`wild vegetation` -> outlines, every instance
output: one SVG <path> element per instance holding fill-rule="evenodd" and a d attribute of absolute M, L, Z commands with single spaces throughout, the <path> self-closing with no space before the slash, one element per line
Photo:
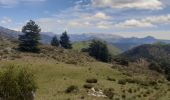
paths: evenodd
<path fill-rule="evenodd" d="M 87 41 L 73 42 L 73 43 L 72 47 L 73 45 L 73 50 L 76 50 L 81 52 L 82 51 L 86 49 L 87 48 L 89 48 L 90 43 L 91 45 L 92 40 L 89 40 Z M 118 48 L 111 44 L 108 43 L 106 44 L 109 51 L 109 55 L 110 54 L 113 56 L 120 54 L 122 51 Z"/>
<path fill-rule="evenodd" d="M 55 45 L 46 45 L 40 44 L 36 45 L 38 52 L 34 52 L 35 49 L 26 49 L 26 52 L 18 51 L 18 43 L 21 43 L 21 41 L 12 42 L 9 40 L 2 39 L 0 43 L 0 82 L 0 97 L 5 100 L 32 100 L 28 98 L 31 98 L 37 100 L 82 100 L 80 99 L 89 100 L 152 100 L 170 100 L 170 82 L 165 79 L 164 74 L 150 69 L 155 68 L 159 70 L 159 67 L 153 67 L 158 65 L 155 59 L 162 58 L 167 58 L 168 50 L 169 50 L 167 46 L 163 47 L 166 52 L 165 56 L 161 56 L 161 54 L 165 53 L 161 48 L 157 49 L 143 48 L 136 51 L 136 49 L 127 52 L 119 56 L 114 59 L 110 59 L 109 51 L 105 42 L 94 40 L 90 45 L 86 52 L 81 52 L 71 49 L 71 43 L 68 35 L 65 31 L 61 36 L 60 40 L 54 39 L 52 41 L 60 41 L 59 46 Z M 27 41 L 23 38 L 24 42 L 23 47 L 27 45 Z M 148 53 L 147 55 L 140 53 L 141 51 Z M 35 47 L 35 44 L 27 46 L 32 48 L 32 46 Z M 153 58 L 153 60 L 150 58 L 151 53 Z M 26 31 L 29 35 L 30 35 L 30 31 Z M 150 63 L 150 61 L 155 61 L 155 62 Z M 107 63 L 100 62 L 102 61 L 107 62 Z M 14 66 L 11 68 L 7 66 Z M 30 24 L 34 26 L 36 24 Z M 160 64 L 166 64 L 165 62 Z M 27 36 L 26 34 L 22 36 Z"/>
<path fill-rule="evenodd" d="M 170 53 L 169 51 L 170 49 L 170 45 L 168 44 L 159 44 L 155 43 L 157 44 L 149 45 L 150 44 L 140 46 L 133 49 L 122 54 L 122 58 L 125 58 L 129 60 L 130 61 L 134 62 L 142 58 L 149 62 L 150 63 L 148 67 L 152 70 L 154 70 L 160 73 L 166 74 L 165 75 L 169 81 L 170 75 L 170 55 L 169 57 Z"/>

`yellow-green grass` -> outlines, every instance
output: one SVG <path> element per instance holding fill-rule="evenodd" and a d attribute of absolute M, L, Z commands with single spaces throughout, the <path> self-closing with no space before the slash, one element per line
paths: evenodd
<path fill-rule="evenodd" d="M 87 91 L 82 86 L 86 83 L 86 79 L 92 78 L 96 78 L 98 80 L 98 84 L 94 84 L 96 88 L 103 90 L 107 88 L 114 88 L 114 92 L 115 94 L 114 98 L 118 98 L 122 100 L 122 95 L 126 95 L 126 100 L 147 100 L 151 99 L 156 100 L 169 100 L 169 94 L 168 87 L 167 83 L 162 83 L 157 86 L 161 89 L 155 90 L 154 87 L 150 86 L 143 86 L 136 84 L 132 84 L 128 83 L 125 85 L 118 84 L 118 80 L 129 78 L 120 71 L 116 69 L 111 68 L 112 65 L 95 61 L 87 64 L 81 65 L 65 64 L 67 63 L 57 62 L 56 60 L 48 58 L 26 57 L 24 58 L 12 60 L 6 60 L 0 61 L 0 65 L 2 69 L 2 67 L 11 65 L 29 67 L 27 68 L 32 69 L 35 74 L 37 81 L 36 79 L 39 88 L 37 90 L 35 99 L 38 100 L 68 100 L 66 99 L 75 100 L 80 100 L 81 97 L 84 96 L 86 100 L 107 100 L 108 98 L 95 97 L 87 95 Z M 64 92 L 71 85 L 77 85 L 80 91 L 77 93 L 72 93 L 68 94 Z M 143 96 L 148 90 L 152 90 L 152 92 L 146 97 Z M 115 81 L 111 81 L 107 80 L 108 76 L 113 78 L 117 80 Z M 128 91 L 130 89 L 135 90 L 138 92 L 129 93 Z M 136 97 L 141 94 L 141 97 Z M 163 93 L 166 91 L 168 93 Z M 122 91 L 125 90 L 125 93 Z M 156 96 L 156 99 L 152 99 L 155 98 Z M 142 74 L 141 77 L 143 77 Z"/>

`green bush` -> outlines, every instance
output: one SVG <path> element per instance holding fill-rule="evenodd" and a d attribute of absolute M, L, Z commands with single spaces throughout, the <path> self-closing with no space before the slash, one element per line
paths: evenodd
<path fill-rule="evenodd" d="M 107 80 L 111 81 L 115 81 L 117 80 L 108 76 L 107 79 Z"/>
<path fill-rule="evenodd" d="M 73 85 L 69 86 L 65 91 L 67 93 L 77 92 L 79 90 L 77 86 Z"/>
<path fill-rule="evenodd" d="M 132 93 L 133 92 L 131 88 L 129 88 L 128 91 L 130 93 Z"/>
<path fill-rule="evenodd" d="M 149 65 L 149 69 L 152 70 L 154 70 L 161 73 L 162 72 L 163 72 L 160 65 L 155 62 L 151 62 Z"/>
<path fill-rule="evenodd" d="M 85 84 L 82 86 L 86 89 L 90 89 L 94 87 L 94 85 L 90 84 Z"/>
<path fill-rule="evenodd" d="M 97 83 L 99 81 L 96 79 L 87 79 L 86 82 L 89 83 Z"/>
<path fill-rule="evenodd" d="M 167 80 L 170 81 L 170 72 L 167 76 Z"/>
<path fill-rule="evenodd" d="M 2 98 L 4 100 L 33 100 L 34 98 L 34 93 L 36 92 L 37 86 L 34 79 L 34 75 L 29 70 L 25 68 L 18 68 L 20 67 L 15 68 L 14 66 L 10 66 L 6 68 L 5 67 L 5 71 L 4 69 L 0 74 L 0 98 Z"/>
<path fill-rule="evenodd" d="M 129 61 L 126 59 L 121 57 L 119 58 L 114 58 L 114 60 L 116 63 L 116 64 L 125 66 L 129 66 Z"/>
<path fill-rule="evenodd" d="M 114 93 L 114 89 L 110 88 L 104 90 L 104 94 L 110 99 L 114 99 L 113 98 L 115 94 Z"/>
<path fill-rule="evenodd" d="M 118 84 L 125 85 L 126 84 L 126 80 L 120 80 L 119 79 Z"/>
<path fill-rule="evenodd" d="M 87 49 L 90 56 L 91 56 L 100 61 L 107 62 L 109 62 L 110 58 L 110 56 L 108 48 L 106 42 L 105 42 L 98 40 L 93 40 L 88 49 Z"/>

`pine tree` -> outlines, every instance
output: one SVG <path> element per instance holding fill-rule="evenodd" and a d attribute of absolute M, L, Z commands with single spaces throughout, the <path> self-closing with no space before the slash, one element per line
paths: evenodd
<path fill-rule="evenodd" d="M 22 31 L 24 34 L 19 36 L 19 40 L 20 42 L 19 46 L 19 50 L 29 52 L 38 52 L 39 50 L 38 46 L 40 38 L 40 34 L 41 30 L 40 28 L 34 21 L 30 20 L 24 27 L 23 25 Z"/>
<path fill-rule="evenodd" d="M 68 49 L 72 49 L 72 44 L 70 43 L 69 36 L 68 36 L 66 31 L 64 32 L 63 32 L 60 38 L 60 43 L 63 48 Z"/>
<path fill-rule="evenodd" d="M 97 40 L 93 40 L 89 47 L 88 51 L 90 56 L 91 56 L 97 59 L 98 60 L 105 62 L 108 62 L 109 60 L 110 55 L 109 52 L 108 48 L 105 42 L 104 42 Z"/>
<path fill-rule="evenodd" d="M 59 47 L 60 44 L 58 39 L 56 35 L 55 35 L 51 41 L 51 45 L 54 46 Z"/>

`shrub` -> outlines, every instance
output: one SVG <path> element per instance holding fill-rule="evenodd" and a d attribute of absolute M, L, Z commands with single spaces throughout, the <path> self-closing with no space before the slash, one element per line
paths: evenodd
<path fill-rule="evenodd" d="M 132 89 L 130 87 L 128 90 L 129 93 L 132 93 Z"/>
<path fill-rule="evenodd" d="M 142 97 L 140 94 L 136 95 L 140 98 Z"/>
<path fill-rule="evenodd" d="M 122 98 L 125 99 L 126 97 L 125 93 L 124 95 L 123 93 Z"/>
<path fill-rule="evenodd" d="M 161 66 L 155 62 L 151 62 L 149 66 L 150 71 L 151 70 L 154 70 L 158 72 L 162 72 Z"/>
<path fill-rule="evenodd" d="M 125 85 L 126 84 L 126 80 L 120 80 L 119 79 L 118 84 Z"/>
<path fill-rule="evenodd" d="M 82 96 L 79 98 L 84 99 L 85 99 L 85 96 Z"/>
<path fill-rule="evenodd" d="M 115 98 L 115 100 L 121 100 L 119 98 Z"/>
<path fill-rule="evenodd" d="M 68 87 L 65 91 L 66 93 L 70 93 L 79 91 L 78 87 L 74 85 L 72 85 Z"/>
<path fill-rule="evenodd" d="M 147 97 L 147 94 L 143 94 L 143 97 Z"/>
<path fill-rule="evenodd" d="M 120 57 L 122 58 L 115 58 L 114 60 L 117 64 L 125 66 L 128 66 L 129 65 L 129 61 L 127 59 Z"/>
<path fill-rule="evenodd" d="M 113 93 L 114 89 L 110 88 L 104 90 L 104 94 L 110 99 L 113 99 L 114 95 L 114 91 Z"/>
<path fill-rule="evenodd" d="M 167 76 L 167 80 L 170 81 L 170 72 Z"/>
<path fill-rule="evenodd" d="M 83 48 L 82 47 L 81 52 L 89 52 L 88 48 Z"/>
<path fill-rule="evenodd" d="M 138 81 L 134 79 L 128 78 L 124 80 L 126 80 L 126 82 L 131 83 L 138 83 Z"/>
<path fill-rule="evenodd" d="M 157 83 L 156 81 L 155 81 L 150 81 L 149 84 L 153 86 L 158 84 Z"/>
<path fill-rule="evenodd" d="M 89 83 L 97 83 L 99 81 L 96 79 L 87 79 L 86 82 Z"/>
<path fill-rule="evenodd" d="M 66 61 L 66 64 L 70 64 L 77 65 L 79 63 L 75 60 L 71 59 L 71 60 Z"/>
<path fill-rule="evenodd" d="M 89 89 L 93 88 L 93 85 L 91 84 L 84 84 L 83 87 L 87 89 Z"/>
<path fill-rule="evenodd" d="M 108 48 L 106 43 L 98 40 L 93 40 L 90 45 L 88 49 L 88 51 L 89 55 L 93 57 L 98 60 L 105 62 L 108 62 L 109 60 L 110 55 L 109 52 Z"/>
<path fill-rule="evenodd" d="M 147 89 L 146 94 L 150 94 L 151 92 L 152 91 L 148 90 Z"/>
<path fill-rule="evenodd" d="M 23 68 L 17 69 L 19 68 L 14 68 L 14 66 L 9 66 L 11 67 L 7 67 L 2 73 L 1 71 L 0 78 L 0 97 L 4 100 L 33 100 L 34 98 L 33 93 L 36 91 L 37 87 L 36 82 L 35 84 L 34 75 L 27 69 Z"/>
<path fill-rule="evenodd" d="M 109 77 L 107 77 L 107 80 L 112 81 L 116 81 L 116 79 Z"/>

